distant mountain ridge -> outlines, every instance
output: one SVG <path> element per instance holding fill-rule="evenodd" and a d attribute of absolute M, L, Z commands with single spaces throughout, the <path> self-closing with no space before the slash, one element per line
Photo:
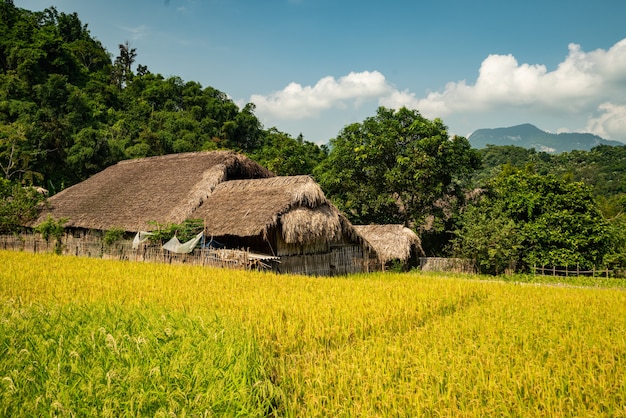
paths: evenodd
<path fill-rule="evenodd" d="M 513 145 L 528 149 L 533 148 L 537 151 L 555 154 L 577 150 L 589 151 L 592 148 L 599 145 L 622 146 L 626 145 L 622 142 L 604 139 L 596 135 L 587 133 L 564 133 L 556 134 L 545 132 L 531 124 L 524 124 L 506 128 L 482 129 L 477 130 L 470 135 L 468 139 L 472 147 L 478 149 L 484 148 L 488 145 L 495 145 L 499 146 L 508 145 Z"/>

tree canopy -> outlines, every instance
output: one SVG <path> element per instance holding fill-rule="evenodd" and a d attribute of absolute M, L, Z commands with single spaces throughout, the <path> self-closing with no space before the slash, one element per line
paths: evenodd
<path fill-rule="evenodd" d="M 481 163 L 475 150 L 471 148 L 466 138 L 457 136 L 449 137 L 446 127 L 440 119 L 428 120 L 417 111 L 404 108 L 397 110 L 380 107 L 375 115 L 362 122 L 346 126 L 335 139 L 331 139 L 329 156 L 315 171 L 316 177 L 333 201 L 353 222 L 361 224 L 380 223 L 401 223 L 416 229 L 420 228 L 429 216 L 443 222 L 446 217 L 445 211 L 451 198 L 459 199 L 463 197 L 462 189 L 469 176 Z"/>
<path fill-rule="evenodd" d="M 466 207 L 461 216 L 454 243 L 454 249 L 457 255 L 476 260 L 483 272 L 500 273 L 507 268 L 526 270 L 535 265 L 592 267 L 604 264 L 605 257 L 615 250 L 609 223 L 603 218 L 594 201 L 591 188 L 580 182 L 569 182 L 551 175 L 542 175 L 515 169 L 510 166 L 489 182 L 484 192 L 477 200 Z"/>
<path fill-rule="evenodd" d="M 2 1 L 0 5 L 0 29 L 3 34 L 0 45 L 0 175 L 15 182 L 42 186 L 55 193 L 123 159 L 184 152 L 227 148 L 248 154 L 274 165 L 278 173 L 308 173 L 325 155 L 325 151 L 314 143 L 295 139 L 275 129 L 265 130 L 254 113 L 256 107 L 251 102 L 240 108 L 224 93 L 213 87 L 203 87 L 199 83 L 151 73 L 146 66 L 139 64 L 140 53 L 127 42 L 120 43 L 117 57 L 113 58 L 92 35 L 76 14 L 59 13 L 55 8 L 33 13 Z M 291 152 L 289 159 L 281 162 L 276 155 Z"/>

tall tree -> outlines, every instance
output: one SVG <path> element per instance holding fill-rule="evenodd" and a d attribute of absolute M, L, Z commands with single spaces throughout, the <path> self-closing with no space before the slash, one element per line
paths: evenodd
<path fill-rule="evenodd" d="M 133 76 L 132 69 L 132 63 L 133 65 L 137 56 L 136 48 L 131 48 L 129 41 L 127 41 L 123 44 L 119 44 L 119 54 L 114 63 L 114 68 L 113 77 L 119 87 L 121 88 L 126 86 Z"/>
<path fill-rule="evenodd" d="M 23 127 L 18 123 L 12 123 L 10 124 L 4 124 L 0 125 L 0 176 L 8 180 L 16 180 L 21 181 L 30 170 L 32 154 L 27 151 L 25 131 Z"/>
<path fill-rule="evenodd" d="M 285 176 L 294 175 L 312 174 L 316 166 L 320 164 L 327 156 L 327 149 L 323 146 L 321 147 L 312 142 L 305 141 L 301 134 L 297 139 L 292 138 L 289 134 L 278 131 L 275 127 L 268 130 L 264 140 L 265 145 L 259 148 L 251 154 L 251 157 L 276 174 Z"/>
<path fill-rule="evenodd" d="M 335 139 L 331 140 L 329 157 L 316 169 L 316 177 L 326 192 L 340 208 L 356 223 L 402 223 L 417 230 L 429 216 L 442 220 L 445 216 L 444 211 L 447 206 L 441 202 L 452 197 L 462 198 L 462 188 L 469 175 L 479 166 L 480 160 L 476 152 L 472 150 L 466 138 L 457 136 L 449 137 L 446 127 L 440 119 L 428 120 L 417 111 L 404 108 L 397 110 L 380 107 L 375 115 L 360 123 L 355 123 L 344 128 Z"/>

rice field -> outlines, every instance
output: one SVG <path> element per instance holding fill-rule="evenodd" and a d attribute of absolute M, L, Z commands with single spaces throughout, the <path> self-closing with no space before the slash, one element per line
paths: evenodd
<path fill-rule="evenodd" d="M 0 416 L 515 416 L 626 416 L 626 292 L 622 289 L 533 285 L 437 275 L 383 273 L 333 278 L 313 278 L 194 267 L 135 263 L 0 251 Z"/>

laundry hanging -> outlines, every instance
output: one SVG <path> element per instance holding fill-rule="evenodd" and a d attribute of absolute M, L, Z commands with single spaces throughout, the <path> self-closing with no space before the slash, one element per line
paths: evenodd
<path fill-rule="evenodd" d="M 135 236 L 132 243 L 132 248 L 134 249 L 138 249 L 140 244 L 148 240 L 150 236 L 154 234 L 152 233 L 143 231 L 139 231 Z"/>
<path fill-rule="evenodd" d="M 163 245 L 163 249 L 173 252 L 178 253 L 189 253 L 193 251 L 193 250 L 202 238 L 204 233 L 200 232 L 196 237 L 184 243 L 180 243 L 177 237 L 175 236 Z"/>

